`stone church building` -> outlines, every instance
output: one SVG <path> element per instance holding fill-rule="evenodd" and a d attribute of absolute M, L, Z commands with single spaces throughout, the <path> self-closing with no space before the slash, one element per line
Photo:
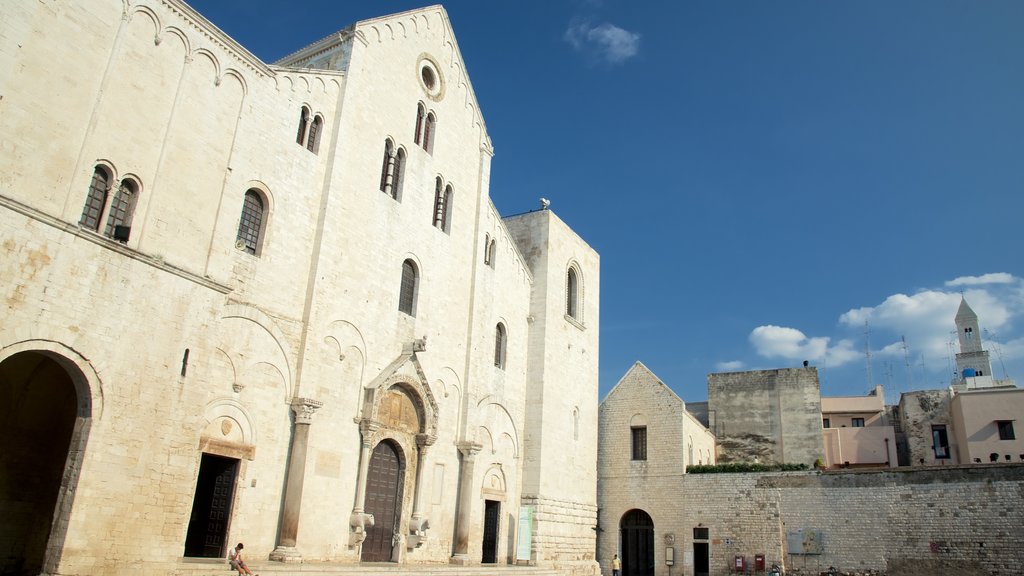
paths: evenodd
<path fill-rule="evenodd" d="M 528 563 L 580 574 L 596 574 L 599 256 L 549 209 L 502 218 L 488 197 L 493 148 L 446 13 L 440 5 L 356 23 L 271 65 L 261 61 L 180 0 L 47 0 L 6 4 L 0 22 L 0 492 L 0 572 L 108 575 L 170 573 L 191 557 L 224 558 L 231 542 L 244 541 L 249 558 L 301 561 L 487 564 Z"/>

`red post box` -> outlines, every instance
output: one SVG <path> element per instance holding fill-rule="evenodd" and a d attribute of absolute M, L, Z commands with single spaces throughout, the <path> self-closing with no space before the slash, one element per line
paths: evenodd
<path fill-rule="evenodd" d="M 755 554 L 755 571 L 760 572 L 764 572 L 766 568 L 765 563 L 765 554 Z"/>

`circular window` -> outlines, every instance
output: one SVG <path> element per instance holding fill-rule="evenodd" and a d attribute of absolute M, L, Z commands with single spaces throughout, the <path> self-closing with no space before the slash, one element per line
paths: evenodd
<path fill-rule="evenodd" d="M 436 87 L 436 77 L 431 67 L 427 66 L 423 66 L 421 70 L 421 77 L 424 85 L 428 91 L 434 91 Z"/>
<path fill-rule="evenodd" d="M 444 81 L 439 71 L 439 67 L 434 59 L 426 54 L 422 54 L 419 59 L 418 64 L 419 79 L 421 87 L 431 100 L 438 101 L 442 99 L 444 95 Z"/>

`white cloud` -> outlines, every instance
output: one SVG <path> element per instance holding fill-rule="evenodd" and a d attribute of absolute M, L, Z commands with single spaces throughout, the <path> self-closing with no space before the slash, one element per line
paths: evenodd
<path fill-rule="evenodd" d="M 716 371 L 723 372 L 733 372 L 740 371 L 744 368 L 745 364 L 742 360 L 733 360 L 731 361 L 724 361 L 716 363 Z"/>
<path fill-rule="evenodd" d="M 759 356 L 769 358 L 780 358 L 788 360 L 822 362 L 831 367 L 838 367 L 862 357 L 863 353 L 852 340 L 843 339 L 830 346 L 830 337 L 808 337 L 801 331 L 794 328 L 769 325 L 756 327 L 748 337 Z"/>
<path fill-rule="evenodd" d="M 823 358 L 827 349 L 828 338 L 808 338 L 802 331 L 792 328 L 769 325 L 756 327 L 748 337 L 759 355 L 768 358 L 778 357 L 793 360 L 817 360 Z"/>
<path fill-rule="evenodd" d="M 945 282 L 945 286 L 949 287 L 982 285 L 993 284 L 1012 284 L 1016 280 L 1013 275 L 1006 273 L 990 273 L 979 276 L 964 276 Z"/>
<path fill-rule="evenodd" d="M 637 54 L 639 50 L 640 34 L 628 31 L 609 23 L 594 25 L 588 22 L 575 22 L 570 24 L 564 35 L 565 40 L 578 51 L 593 54 L 613 64 L 621 63 Z"/>

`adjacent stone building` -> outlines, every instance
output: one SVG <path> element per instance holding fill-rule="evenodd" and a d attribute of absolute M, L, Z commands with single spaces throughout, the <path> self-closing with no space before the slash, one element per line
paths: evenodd
<path fill-rule="evenodd" d="M 599 554 L 607 564 L 613 554 L 620 554 L 626 574 L 647 574 L 654 568 L 651 564 L 653 551 L 661 548 L 650 529 L 654 524 L 663 525 L 682 515 L 694 502 L 680 499 L 674 488 L 684 477 L 689 465 L 715 463 L 715 437 L 686 408 L 686 404 L 666 385 L 642 363 L 636 362 L 601 402 L 599 410 L 599 446 L 598 463 L 599 501 Z"/>
<path fill-rule="evenodd" d="M 816 367 L 795 368 L 709 374 L 707 380 L 709 427 L 718 439 L 718 462 L 751 462 L 797 464 L 802 463 L 810 465 L 821 457 L 823 449 L 820 388 Z"/>
<path fill-rule="evenodd" d="M 244 540 L 249 557 L 290 561 L 437 563 L 532 563 L 583 574 L 595 571 L 599 256 L 549 209 L 503 219 L 489 200 L 490 140 L 445 10 L 436 6 L 356 23 L 273 64 L 262 62 L 180 0 L 80 1 L 13 2 L 0 20 L 0 432 L 0 542 L 5 570 L 87 575 L 170 573 L 187 557 L 224 557 L 227 543 Z"/>

